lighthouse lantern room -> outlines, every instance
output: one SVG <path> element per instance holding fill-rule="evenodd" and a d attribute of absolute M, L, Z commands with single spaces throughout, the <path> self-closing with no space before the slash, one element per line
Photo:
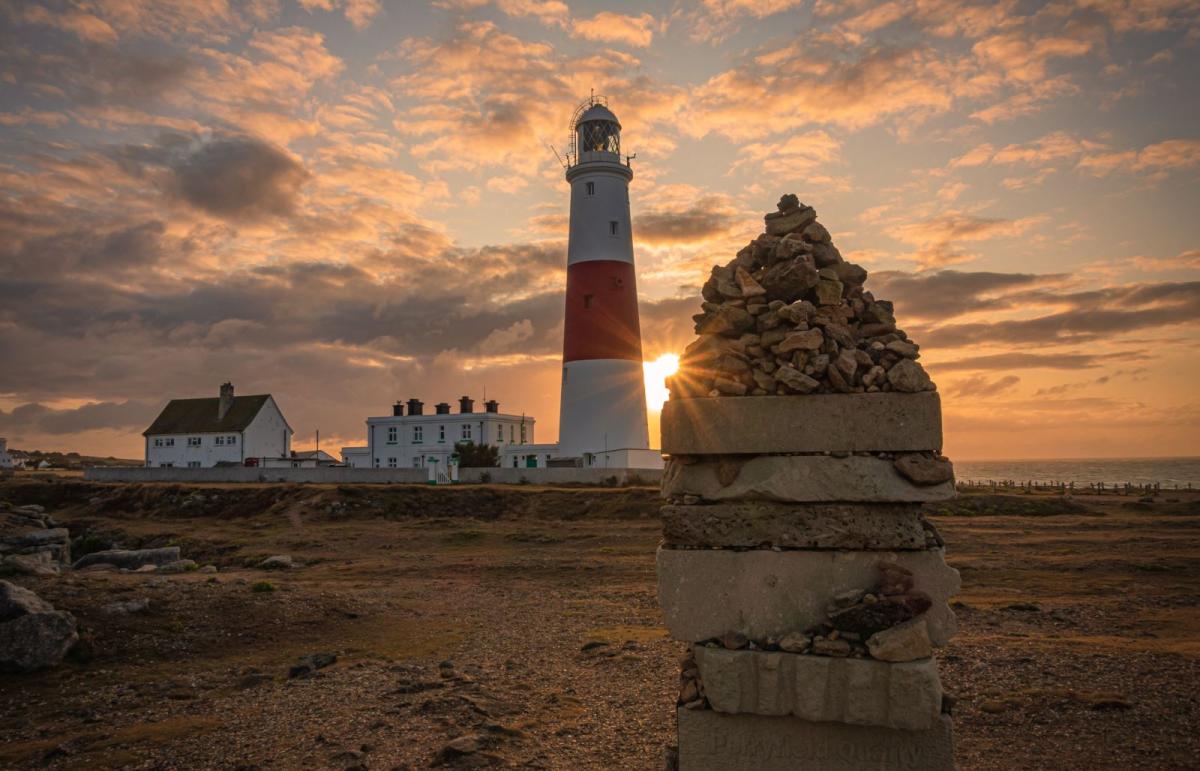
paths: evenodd
<path fill-rule="evenodd" d="M 649 452 L 646 406 L 628 187 L 633 175 L 629 158 L 621 157 L 621 125 L 603 97 L 591 97 L 576 110 L 571 123 L 571 144 L 567 154 L 566 178 L 571 187 L 559 450 L 561 457 L 585 458 L 621 450 Z"/>

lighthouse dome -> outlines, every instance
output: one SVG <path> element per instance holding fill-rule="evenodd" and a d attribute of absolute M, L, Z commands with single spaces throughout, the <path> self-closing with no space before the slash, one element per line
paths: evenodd
<path fill-rule="evenodd" d="M 592 121 L 602 121 L 614 124 L 620 129 L 620 124 L 616 116 L 605 105 L 599 104 L 594 104 L 581 114 L 576 124 L 576 127 L 584 123 Z"/>

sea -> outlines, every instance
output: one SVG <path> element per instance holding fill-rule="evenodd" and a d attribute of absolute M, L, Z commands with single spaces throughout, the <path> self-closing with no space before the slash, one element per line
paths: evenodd
<path fill-rule="evenodd" d="M 1200 457 L 1178 457 L 1172 458 L 1037 459 L 1023 460 L 968 461 L 954 460 L 955 477 L 960 482 L 1014 481 L 1018 483 L 1033 482 L 1038 484 L 1059 483 L 1122 485 L 1129 483 L 1136 485 L 1159 484 L 1163 489 L 1184 488 L 1200 489 Z"/>

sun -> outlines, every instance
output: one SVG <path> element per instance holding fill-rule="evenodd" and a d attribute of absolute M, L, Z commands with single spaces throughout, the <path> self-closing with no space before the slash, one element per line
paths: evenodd
<path fill-rule="evenodd" d="M 669 395 L 665 382 L 666 378 L 676 373 L 679 366 L 679 356 L 675 354 L 663 354 L 653 361 L 643 361 L 646 398 L 648 408 L 653 411 L 659 411 Z"/>

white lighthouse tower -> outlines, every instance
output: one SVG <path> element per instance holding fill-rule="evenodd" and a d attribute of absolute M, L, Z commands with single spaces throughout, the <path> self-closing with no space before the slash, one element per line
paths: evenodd
<path fill-rule="evenodd" d="M 628 186 L 633 176 L 628 157 L 621 159 L 620 123 L 602 97 L 592 97 L 581 105 L 573 117 L 571 143 L 566 162 L 566 180 L 571 184 L 571 195 L 559 445 L 559 456 L 583 458 L 585 465 L 620 465 L 630 467 L 661 467 L 661 457 L 649 450 L 642 352 L 633 251 Z"/>

